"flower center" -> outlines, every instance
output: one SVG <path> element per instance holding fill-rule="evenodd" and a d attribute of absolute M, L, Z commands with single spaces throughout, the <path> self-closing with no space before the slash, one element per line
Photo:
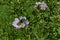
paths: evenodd
<path fill-rule="evenodd" d="M 20 25 L 25 21 L 27 20 L 23 19 L 19 21 L 21 22 L 18 23 L 18 25 Z"/>
<path fill-rule="evenodd" d="M 40 9 L 42 7 L 39 5 L 38 4 L 37 9 Z"/>

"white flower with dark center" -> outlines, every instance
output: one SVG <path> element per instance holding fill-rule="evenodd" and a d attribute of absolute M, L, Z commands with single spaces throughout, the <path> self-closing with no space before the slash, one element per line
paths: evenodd
<path fill-rule="evenodd" d="M 46 10 L 47 6 L 48 8 L 47 4 L 43 1 L 44 2 L 36 2 L 35 4 L 35 8 L 38 8 L 38 6 L 42 7 L 39 9 L 44 10 Z"/>
<path fill-rule="evenodd" d="M 23 28 L 29 24 L 29 21 L 25 18 L 27 17 L 23 17 L 21 15 L 19 18 L 15 18 L 15 21 L 13 21 L 12 25 L 17 28 Z M 20 24 L 19 25 L 19 23 L 20 23 Z"/>

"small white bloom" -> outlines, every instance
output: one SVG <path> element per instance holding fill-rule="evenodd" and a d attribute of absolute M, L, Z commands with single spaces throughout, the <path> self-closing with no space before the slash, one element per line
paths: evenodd
<path fill-rule="evenodd" d="M 19 19 L 17 18 L 16 17 L 12 24 L 14 27 L 19 28 L 23 28 L 30 23 L 26 20 L 26 17 L 24 17 L 20 16 Z M 22 22 L 19 26 L 18 23 L 22 20 L 24 19 L 23 24 Z"/>
<path fill-rule="evenodd" d="M 44 10 L 48 7 L 46 3 L 44 1 L 42 2 L 37 2 L 35 3 L 35 7 L 36 7 L 40 6 L 42 11 L 43 10 Z"/>

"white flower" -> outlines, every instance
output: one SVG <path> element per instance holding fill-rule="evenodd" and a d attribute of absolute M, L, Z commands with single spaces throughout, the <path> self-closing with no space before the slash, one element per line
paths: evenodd
<path fill-rule="evenodd" d="M 15 19 L 12 24 L 14 27 L 19 28 L 23 28 L 30 23 L 28 22 L 30 21 L 26 20 L 26 17 L 24 17 L 20 16 L 19 18 L 15 18 Z M 18 23 L 22 20 L 24 19 L 23 24 L 22 22 L 19 26 Z"/>
<path fill-rule="evenodd" d="M 36 7 L 40 6 L 41 8 L 41 10 L 46 10 L 47 6 L 48 7 L 46 3 L 44 1 L 42 2 L 37 2 L 35 3 L 35 7 Z"/>

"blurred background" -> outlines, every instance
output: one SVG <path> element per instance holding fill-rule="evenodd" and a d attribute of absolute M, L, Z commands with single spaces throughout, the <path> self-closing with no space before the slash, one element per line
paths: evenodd
<path fill-rule="evenodd" d="M 0 40 L 60 40 L 60 0 L 0 0 Z M 30 24 L 26 27 L 22 29 L 17 29 L 13 26 L 12 25 L 12 21 L 13 23 L 14 19 L 19 17 L 20 16 L 26 16 L 26 17 L 29 21 Z M 39 10 L 41 9 L 38 10 L 34 8 L 35 3 L 38 2 L 42 2 L 43 1 L 48 5 L 48 9 L 46 9 L 45 11 Z"/>

